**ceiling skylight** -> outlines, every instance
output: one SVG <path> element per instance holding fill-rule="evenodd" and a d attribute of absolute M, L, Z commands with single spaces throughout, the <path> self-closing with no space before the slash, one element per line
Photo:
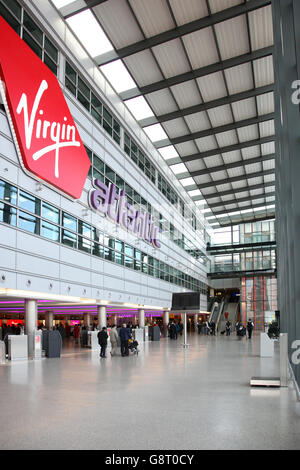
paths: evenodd
<path fill-rule="evenodd" d="M 154 142 L 168 138 L 164 130 L 160 124 L 153 124 L 155 125 L 148 126 L 143 128 L 146 133 L 152 142 Z"/>
<path fill-rule="evenodd" d="M 129 73 L 127 69 L 121 60 L 117 60 L 100 67 L 100 69 L 104 74 L 108 80 L 118 93 L 120 93 L 130 89 L 137 88 L 136 84 Z"/>
<path fill-rule="evenodd" d="M 179 180 L 181 184 L 185 187 L 185 186 L 189 186 L 195 184 L 195 183 L 192 177 L 188 177 L 190 178 L 186 178 Z"/>
<path fill-rule="evenodd" d="M 187 169 L 185 165 L 183 164 L 185 163 L 180 163 L 178 164 L 177 164 L 170 166 L 170 168 L 173 172 L 174 174 L 178 174 L 182 173 L 187 172 Z"/>
<path fill-rule="evenodd" d="M 167 160 L 173 158 L 175 158 L 179 156 L 174 146 L 170 145 L 172 146 L 163 147 L 159 149 L 159 152 L 164 159 Z"/>
<path fill-rule="evenodd" d="M 66 20 L 69 25 L 77 36 L 87 51 L 92 57 L 96 57 L 102 54 L 113 50 L 113 47 L 97 21 L 94 16 L 90 10 L 86 10 L 70 17 Z"/>
<path fill-rule="evenodd" d="M 154 116 L 154 115 L 150 107 L 147 102 L 143 96 L 138 96 L 140 97 L 133 98 L 125 101 L 126 106 L 127 106 L 136 119 L 139 120 Z"/>
<path fill-rule="evenodd" d="M 199 189 L 195 189 L 197 190 L 188 191 L 188 193 L 190 197 L 201 196 L 201 191 Z"/>
<path fill-rule="evenodd" d="M 59 9 L 74 2 L 74 0 L 52 0 L 55 6 Z"/>

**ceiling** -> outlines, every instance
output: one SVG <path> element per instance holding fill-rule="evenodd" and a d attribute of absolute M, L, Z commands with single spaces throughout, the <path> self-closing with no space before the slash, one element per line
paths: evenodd
<path fill-rule="evenodd" d="M 129 89 L 118 90 L 118 83 L 112 80 L 112 84 L 125 103 L 133 109 L 138 100 L 143 100 L 150 110 L 146 117 L 141 116 L 137 119 L 149 137 L 157 127 L 161 130 L 162 138 L 152 137 L 153 143 L 196 204 L 202 205 L 205 199 L 204 214 L 210 224 L 215 228 L 247 221 L 275 217 L 275 166 L 273 38 L 271 0 L 128 0 L 75 0 L 53 0 L 62 15 L 71 27 L 73 18 L 79 19 L 88 10 L 98 22 L 112 46 L 109 50 L 92 57 L 107 77 L 121 58 L 134 83 Z"/>

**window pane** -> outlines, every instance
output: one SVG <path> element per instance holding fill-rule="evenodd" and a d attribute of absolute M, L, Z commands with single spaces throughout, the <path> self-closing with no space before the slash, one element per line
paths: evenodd
<path fill-rule="evenodd" d="M 70 65 L 67 61 L 66 64 L 66 74 L 71 81 L 76 85 L 76 77 L 77 75 L 75 71 Z"/>
<path fill-rule="evenodd" d="M 6 204 L 0 202 L 0 222 L 3 222 L 11 225 L 16 226 L 16 213 L 17 213 L 16 209 Z"/>
<path fill-rule="evenodd" d="M 127 256 L 125 256 L 125 266 L 132 269 L 134 266 L 133 259 Z"/>
<path fill-rule="evenodd" d="M 90 100 L 90 89 L 88 87 L 78 75 L 78 88 L 83 95 L 87 100 Z"/>
<path fill-rule="evenodd" d="M 21 20 L 21 8 L 17 1 L 15 0 L 3 0 L 3 2 L 18 19 Z"/>
<path fill-rule="evenodd" d="M 70 230 L 77 231 L 77 219 L 74 217 L 66 213 L 63 213 L 62 221 L 62 225 Z"/>
<path fill-rule="evenodd" d="M 60 212 L 59 209 L 58 209 L 51 205 L 44 202 L 42 202 L 42 217 L 56 224 L 59 224 L 59 216 Z"/>
<path fill-rule="evenodd" d="M 118 251 L 123 253 L 124 251 L 124 242 L 123 242 L 119 240 L 115 240 L 115 249 Z"/>
<path fill-rule="evenodd" d="M 58 60 L 58 51 L 54 45 L 52 43 L 46 36 L 45 39 L 45 49 L 49 55 L 54 61 L 56 64 Z"/>
<path fill-rule="evenodd" d="M 20 191 L 19 198 L 19 206 L 23 209 L 33 213 L 37 215 L 41 215 L 40 214 L 41 201 L 33 196 L 29 194 L 22 191 Z"/>
<path fill-rule="evenodd" d="M 55 62 L 51 59 L 50 58 L 47 54 L 46 52 L 44 55 L 44 62 L 52 72 L 56 75 L 57 75 L 57 66 Z"/>
<path fill-rule="evenodd" d="M 125 255 L 133 257 L 134 255 L 134 251 L 133 247 L 132 247 L 129 245 L 125 244 Z"/>
<path fill-rule="evenodd" d="M 40 220 L 37 218 L 21 211 L 19 212 L 18 227 L 22 229 L 30 232 L 35 234 L 39 234 L 40 232 Z"/>
<path fill-rule="evenodd" d="M 99 244 L 94 242 L 93 244 L 92 242 L 92 254 L 99 257 L 103 258 L 103 246 Z"/>
<path fill-rule="evenodd" d="M 124 255 L 120 253 L 116 252 L 115 253 L 115 262 L 120 265 L 124 265 Z"/>
<path fill-rule="evenodd" d="M 111 249 L 107 247 L 104 247 L 104 258 L 107 260 L 114 262 L 114 250 Z"/>
<path fill-rule="evenodd" d="M 86 237 L 90 238 L 92 234 L 91 226 L 88 224 L 80 220 L 78 222 L 78 232 L 82 235 Z"/>
<path fill-rule="evenodd" d="M 42 47 L 43 43 L 43 35 L 42 31 L 38 27 L 32 20 L 24 10 L 24 18 L 23 23 L 26 28 L 39 43 Z"/>
<path fill-rule="evenodd" d="M 77 244 L 77 235 L 73 233 L 66 230 L 62 230 L 62 243 L 73 248 L 76 248 Z"/>
<path fill-rule="evenodd" d="M 17 204 L 17 188 L 1 180 L 0 181 L 0 198 L 15 205 Z"/>
<path fill-rule="evenodd" d="M 0 4 L 0 13 L 1 15 L 17 33 L 19 36 L 21 28 L 19 23 L 13 16 L 9 11 Z"/>
<path fill-rule="evenodd" d="M 46 222 L 47 221 L 42 221 L 42 226 L 41 235 L 44 237 L 54 241 L 59 241 L 59 227 L 50 223 Z"/>
<path fill-rule="evenodd" d="M 23 34 L 23 39 L 28 45 L 37 55 L 41 60 L 42 58 L 42 49 L 26 31 L 24 29 Z"/>
<path fill-rule="evenodd" d="M 91 253 L 91 248 L 92 246 L 91 241 L 84 238 L 80 236 L 78 238 L 78 249 L 82 251 L 84 251 L 88 253 Z"/>

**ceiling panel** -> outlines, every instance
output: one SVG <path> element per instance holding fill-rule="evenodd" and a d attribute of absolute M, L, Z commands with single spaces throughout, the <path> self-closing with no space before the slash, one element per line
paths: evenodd
<path fill-rule="evenodd" d="M 273 45 L 273 32 L 272 13 L 272 9 L 271 5 L 249 12 L 249 26 L 252 50 L 255 50 Z"/>
<path fill-rule="evenodd" d="M 146 37 L 154 36 L 162 32 L 173 29 L 176 25 L 175 25 L 166 1 L 156 0 L 151 0 L 151 2 L 148 0 L 129 0 L 129 4 L 130 4 L 139 23 Z"/>
<path fill-rule="evenodd" d="M 272 56 L 269 56 L 253 61 L 253 66 L 255 81 L 255 87 L 259 87 L 274 83 L 274 77 L 273 58 Z"/>
<path fill-rule="evenodd" d="M 236 56 L 248 53 L 250 49 L 248 37 L 247 23 L 247 19 L 246 15 L 241 15 L 223 22 L 219 23 L 215 25 L 215 30 L 220 52 L 222 61 Z"/>
<path fill-rule="evenodd" d="M 240 65 L 226 69 L 224 72 L 229 92 L 230 95 L 253 89 L 254 87 L 251 64 L 249 62 L 244 64 Z"/>
<path fill-rule="evenodd" d="M 147 100 L 153 111 L 155 115 L 159 115 L 170 112 L 177 111 L 178 107 L 172 95 L 168 89 L 164 89 L 147 95 Z"/>
<path fill-rule="evenodd" d="M 160 81 L 164 78 L 151 53 L 149 50 L 146 50 L 130 56 L 124 59 L 125 64 L 132 75 L 138 86 L 144 86 L 153 82 Z"/>
<path fill-rule="evenodd" d="M 266 93 L 258 96 L 256 98 L 258 113 L 258 115 L 262 115 L 267 114 L 274 112 L 274 94 L 275 93 L 271 92 L 270 93 Z"/>
<path fill-rule="evenodd" d="M 125 2 L 121 2 L 118 0 L 111 0 L 106 2 L 105 2 L 100 5 L 93 8 L 93 11 L 105 31 L 111 42 L 116 49 L 135 43 L 144 39 L 144 37 L 136 21 L 131 13 L 129 5 Z M 120 28 L 120 24 L 122 24 L 122 28 Z"/>
<path fill-rule="evenodd" d="M 200 96 L 199 90 L 194 80 L 175 85 L 170 88 L 177 102 L 179 107 L 183 109 L 188 107 L 202 103 L 201 94 Z"/>
<path fill-rule="evenodd" d="M 234 151 L 225 153 L 222 154 L 223 159 L 225 164 L 228 164 L 236 162 L 241 161 L 241 165 L 242 163 L 241 154 L 240 150 L 236 150 L 238 151 Z"/>
<path fill-rule="evenodd" d="M 216 140 L 214 136 L 209 136 L 198 139 L 195 139 L 195 143 L 196 143 L 198 148 L 200 152 L 203 152 L 215 149 L 217 148 L 217 144 Z"/>
<path fill-rule="evenodd" d="M 207 112 L 207 113 L 212 124 L 212 127 L 216 127 L 231 123 L 233 122 L 233 118 L 230 105 L 225 105 L 210 109 Z"/>
<path fill-rule="evenodd" d="M 179 118 L 171 121 L 164 122 L 162 125 L 164 129 L 169 137 L 169 138 L 173 138 L 185 135 L 189 132 L 186 124 L 184 119 L 183 118 Z"/>
<path fill-rule="evenodd" d="M 187 9 L 186 0 L 169 0 L 170 5 L 171 5 L 174 16 L 178 25 L 182 25 L 190 22 L 204 17 L 208 15 L 208 11 L 206 3 L 198 0 L 189 0 L 188 7 Z"/>
<path fill-rule="evenodd" d="M 223 148 L 224 147 L 236 144 L 238 143 L 238 139 L 237 136 L 236 131 L 227 131 L 229 132 L 225 132 L 216 134 L 216 139 L 218 143 L 219 147 Z"/>
<path fill-rule="evenodd" d="M 213 29 L 209 27 L 184 36 L 183 37 L 183 42 L 186 48 L 187 53 L 193 68 L 194 69 L 200 68 L 218 62 L 219 58 L 217 49 L 213 33 Z M 205 47 L 199 47 L 199 44 L 205 44 Z"/>
<path fill-rule="evenodd" d="M 199 86 L 202 96 L 204 102 L 210 101 L 227 96 L 227 92 L 225 83 L 223 78 L 223 74 L 220 72 L 216 72 L 196 79 Z"/>
<path fill-rule="evenodd" d="M 248 99 L 232 103 L 232 109 L 235 121 L 243 120 L 251 118 L 256 116 L 256 102 L 254 97 Z"/>
<path fill-rule="evenodd" d="M 184 156 L 193 155 L 197 153 L 198 153 L 198 149 L 194 142 L 192 141 L 188 141 L 178 144 L 176 144 L 175 147 L 179 155 Z"/>
<path fill-rule="evenodd" d="M 184 73 L 190 71 L 190 66 L 180 39 L 176 39 L 152 48 L 153 53 L 155 56 L 162 72 L 166 78 Z"/>
<path fill-rule="evenodd" d="M 206 112 L 199 112 L 201 113 L 196 113 L 185 117 L 185 121 L 189 127 L 191 133 L 211 128 L 211 126 Z"/>
<path fill-rule="evenodd" d="M 216 13 L 218 12 L 234 6 L 239 5 L 243 3 L 243 0 L 209 0 L 209 5 L 212 13 Z"/>

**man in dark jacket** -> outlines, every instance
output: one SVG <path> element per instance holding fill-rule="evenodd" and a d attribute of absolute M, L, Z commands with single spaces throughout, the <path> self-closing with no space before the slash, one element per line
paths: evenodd
<path fill-rule="evenodd" d="M 101 348 L 100 353 L 100 357 L 105 358 L 106 358 L 105 352 L 106 354 L 107 343 L 108 335 L 106 329 L 106 327 L 102 327 L 102 328 L 101 332 L 100 330 L 97 336 L 98 338 L 98 342 Z"/>
<path fill-rule="evenodd" d="M 127 356 L 129 356 L 128 342 L 129 340 L 132 336 L 130 332 L 130 329 L 126 327 L 126 324 L 123 324 L 121 329 L 120 330 L 119 335 L 121 343 L 121 353 L 122 357 Z"/>

